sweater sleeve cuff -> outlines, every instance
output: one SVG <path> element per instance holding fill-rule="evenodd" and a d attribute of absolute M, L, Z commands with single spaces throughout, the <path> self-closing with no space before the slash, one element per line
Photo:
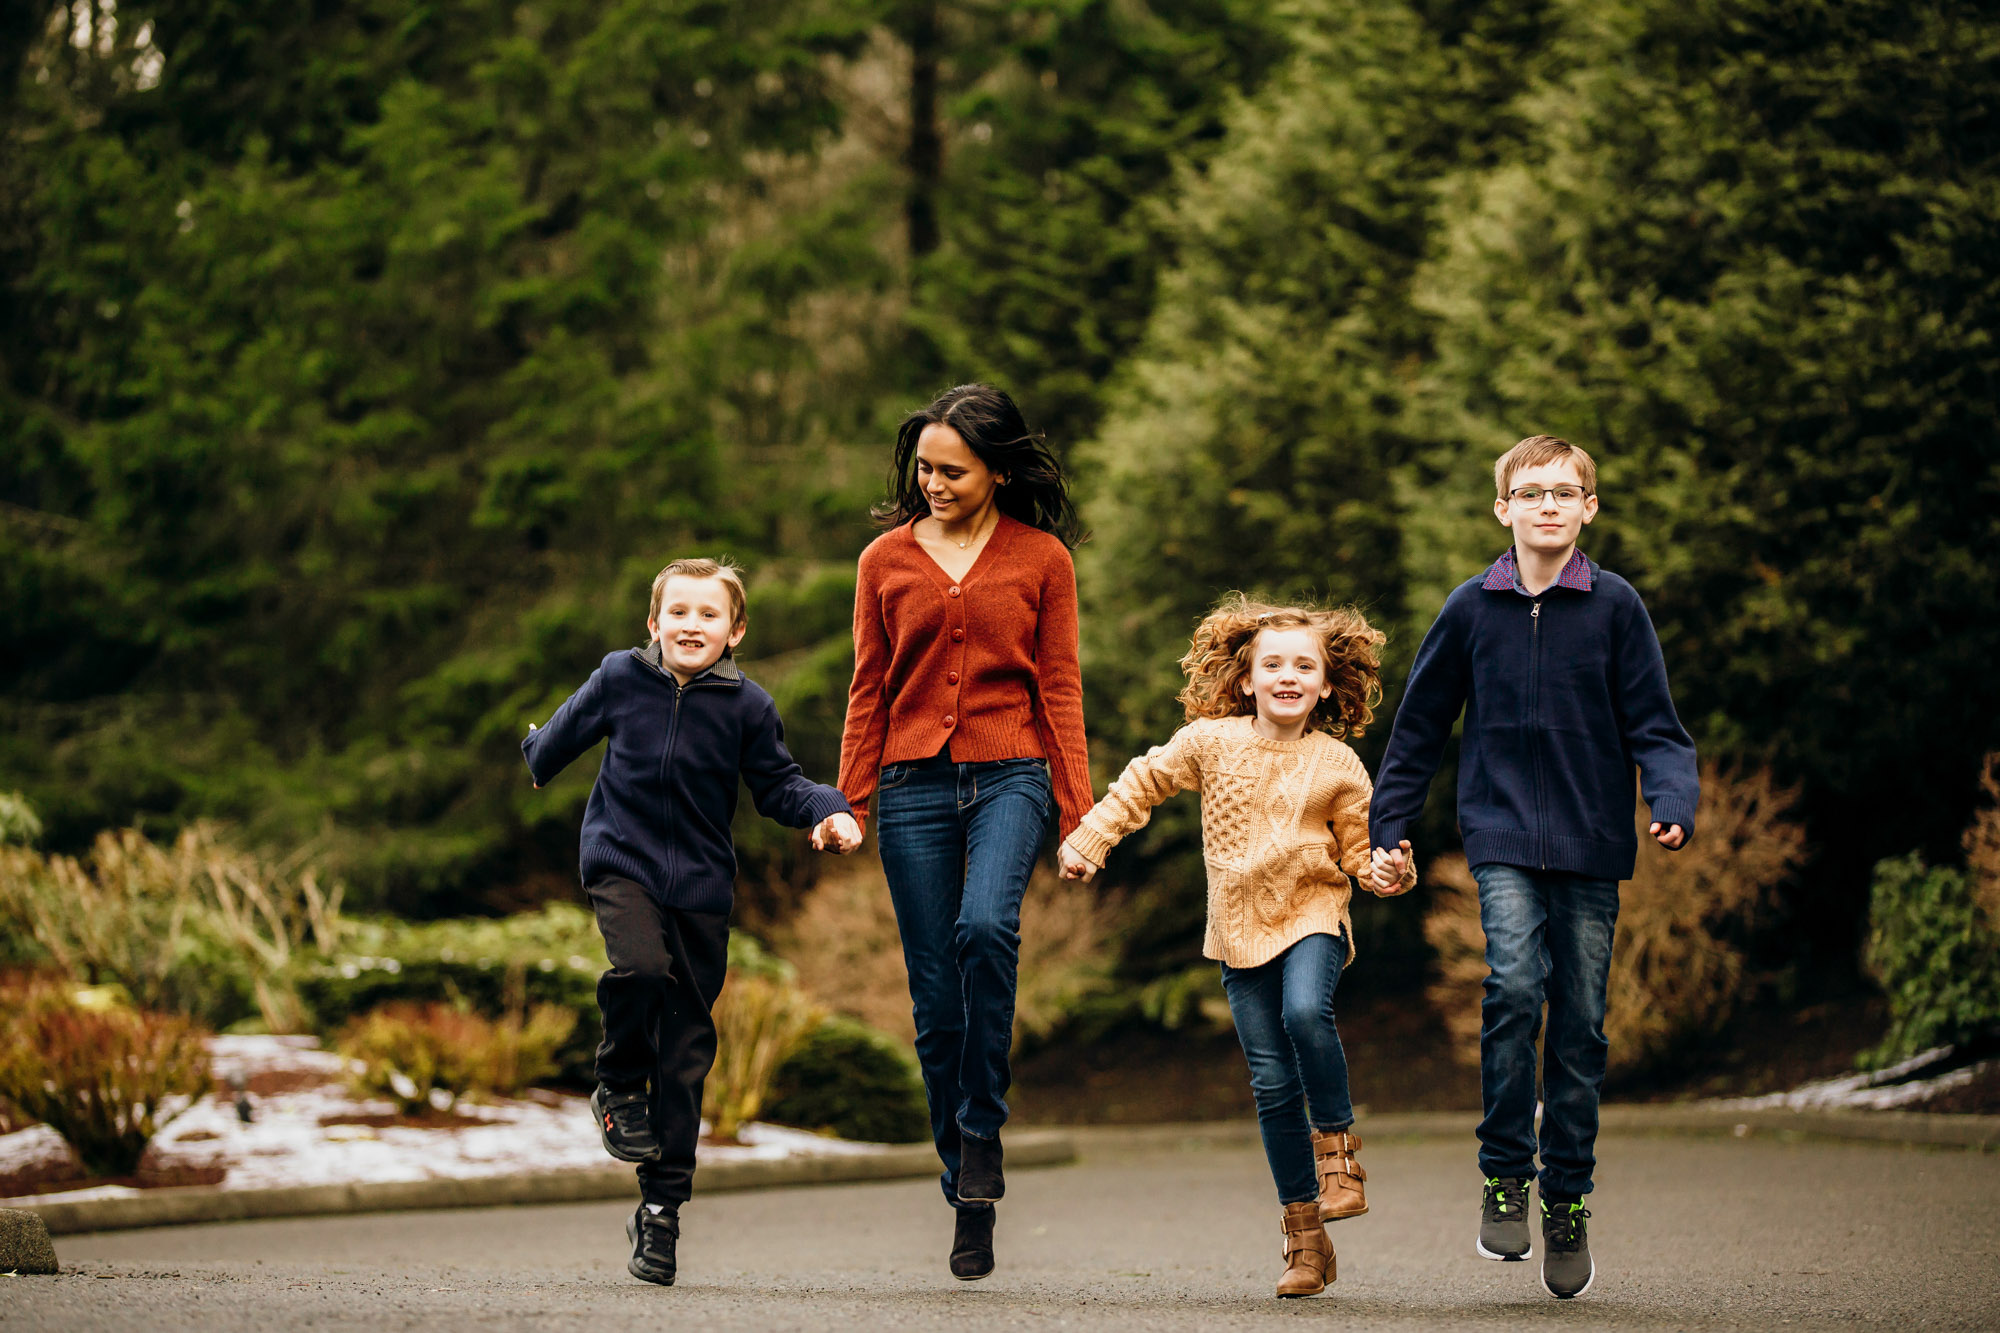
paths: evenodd
<path fill-rule="evenodd" d="M 817 787 L 806 803 L 810 822 L 808 827 L 815 826 L 831 815 L 838 813 L 853 813 L 852 808 L 844 795 L 837 789 L 822 785 Z"/>
<path fill-rule="evenodd" d="M 1115 839 L 1108 837 L 1093 827 L 1092 821 L 1086 818 L 1064 840 L 1067 846 L 1093 865 L 1101 869 L 1105 864 L 1109 850 L 1115 843 Z"/>
<path fill-rule="evenodd" d="M 1694 838 L 1696 809 L 1693 803 L 1679 797 L 1670 797 L 1651 803 L 1651 820 L 1668 826 L 1679 825 L 1684 831 L 1683 846 Z"/>
<path fill-rule="evenodd" d="M 1408 836 L 1412 821 L 1391 819 L 1381 821 L 1370 828 L 1370 848 L 1394 849 Z"/>

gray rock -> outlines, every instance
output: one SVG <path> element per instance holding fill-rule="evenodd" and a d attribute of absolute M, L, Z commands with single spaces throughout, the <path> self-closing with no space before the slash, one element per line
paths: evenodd
<path fill-rule="evenodd" d="M 42 1218 L 32 1211 L 0 1208 L 0 1273 L 39 1274 L 54 1274 L 58 1272 L 58 1263 L 48 1228 Z"/>

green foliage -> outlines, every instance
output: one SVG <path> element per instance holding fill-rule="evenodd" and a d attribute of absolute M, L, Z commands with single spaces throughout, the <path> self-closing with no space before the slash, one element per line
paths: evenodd
<path fill-rule="evenodd" d="M 1874 869 L 1865 964 L 1890 1001 L 1890 1028 L 1882 1043 L 1864 1056 L 1864 1064 L 1880 1067 L 1936 1046 L 1963 1043 L 2000 1032 L 2000 935 L 1981 917 L 1974 890 L 1960 871 L 1946 867 L 1929 867 L 1915 853 L 1879 862 Z"/>
<path fill-rule="evenodd" d="M 33 807 L 22 794 L 17 792 L 0 792 L 0 845 L 12 845 L 31 846 L 39 840 L 42 834 L 42 824 Z"/>
<path fill-rule="evenodd" d="M 922 1083 L 912 1053 L 890 1036 L 852 1018 L 830 1016 L 802 1040 L 778 1068 L 762 1116 L 772 1122 L 828 1131 L 848 1140 L 891 1143 L 916 1142 L 929 1137 L 929 1119 Z"/>
<path fill-rule="evenodd" d="M 210 1065 L 203 1032 L 185 1018 L 118 1007 L 83 1009 L 59 985 L 44 978 L 16 976 L 0 984 L 0 1007 L 9 1017 L 0 1036 L 0 1095 L 31 1121 L 45 1122 L 65 1138 L 91 1175 L 120 1176 L 132 1174 L 152 1137 L 211 1087 Z"/>
<path fill-rule="evenodd" d="M 469 919 L 410 924 L 384 919 L 355 923 L 341 954 L 304 966 L 294 982 L 316 1031 L 330 1040 L 367 1012 L 392 1003 L 441 1003 L 491 1020 L 504 1020 L 531 1007 L 555 1006 L 578 1019 L 556 1050 L 557 1073 L 563 1081 L 581 1085 L 591 1081 L 595 1046 L 602 1036 L 596 1004 L 596 982 L 608 965 L 591 913 L 573 904 L 551 903 L 538 911 L 497 919 Z"/>
<path fill-rule="evenodd" d="M 512 1096 L 557 1072 L 556 1055 L 576 1027 L 577 1014 L 558 1005 L 540 1004 L 525 1015 L 496 1021 L 445 1004 L 398 1001 L 376 1008 L 350 1022 L 337 1041 L 337 1050 L 360 1065 L 351 1080 L 357 1092 L 393 1101 L 402 1115 L 420 1115 L 432 1110 L 449 1111 L 462 1096 Z"/>

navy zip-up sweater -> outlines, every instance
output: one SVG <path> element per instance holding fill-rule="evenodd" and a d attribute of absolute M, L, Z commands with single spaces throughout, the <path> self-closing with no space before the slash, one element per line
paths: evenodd
<path fill-rule="evenodd" d="M 838 789 L 809 781 L 784 745 L 782 724 L 770 695 L 742 674 L 729 655 L 682 687 L 662 665 L 657 642 L 645 648 L 611 653 L 542 728 L 531 730 L 521 746 L 534 781 L 542 787 L 601 739 L 610 741 L 584 814 L 580 841 L 580 873 L 584 884 L 614 874 L 642 884 L 664 905 L 688 911 L 725 913 L 730 909 L 736 863 L 731 831 L 741 777 L 761 815 L 800 829 L 851 807 Z"/>
<path fill-rule="evenodd" d="M 1629 879 L 1636 859 L 1634 766 L 1654 819 L 1693 834 L 1699 787 L 1694 746 L 1674 711 L 1658 639 L 1638 593 L 1628 582 L 1576 553 L 1553 586 L 1532 597 L 1519 587 L 1510 550 L 1491 569 L 1454 589 L 1419 649 L 1374 788 L 1370 839 L 1377 848 L 1395 848 L 1418 818 L 1455 720 L 1465 710 L 1458 779 L 1458 816 L 1468 861 L 1565 871 L 1600 879 Z"/>

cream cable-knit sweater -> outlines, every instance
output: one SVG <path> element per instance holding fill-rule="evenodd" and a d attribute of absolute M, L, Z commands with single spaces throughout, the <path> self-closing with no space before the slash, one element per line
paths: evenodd
<path fill-rule="evenodd" d="M 1208 897 L 1204 955 L 1236 967 L 1261 966 L 1309 934 L 1325 933 L 1346 938 L 1352 963 L 1349 877 L 1369 874 L 1368 815 L 1372 783 L 1351 747 L 1321 732 L 1309 732 L 1299 740 L 1281 743 L 1259 736 L 1248 716 L 1191 721 L 1164 744 L 1135 759 L 1065 841 L 1071 849 L 1101 868 L 1111 847 L 1149 822 L 1152 808 L 1180 790 L 1200 790 Z"/>

